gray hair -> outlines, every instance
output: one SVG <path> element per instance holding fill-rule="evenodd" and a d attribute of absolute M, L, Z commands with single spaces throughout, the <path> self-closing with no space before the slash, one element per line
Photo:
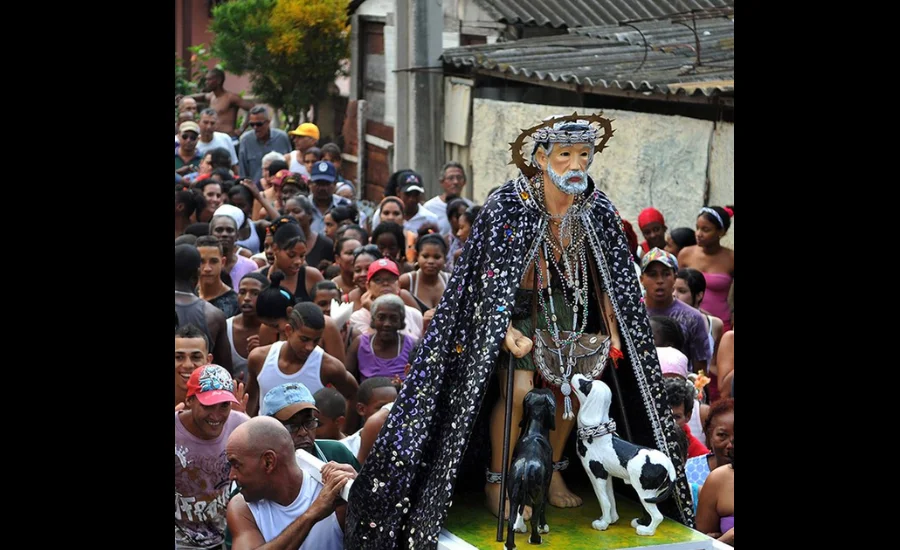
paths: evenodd
<path fill-rule="evenodd" d="M 269 120 L 269 114 L 267 108 L 263 105 L 257 105 L 252 108 L 249 112 L 250 115 L 261 115 L 259 114 L 265 115 L 266 119 Z"/>
<path fill-rule="evenodd" d="M 401 298 L 397 295 L 391 294 L 385 294 L 377 298 L 376 298 L 370 307 L 371 316 L 374 318 L 381 307 L 386 306 L 393 306 L 399 308 L 405 315 L 405 304 Z"/>
<path fill-rule="evenodd" d="M 217 117 L 217 112 L 215 109 L 211 108 L 206 108 L 202 110 L 200 114 L 208 116 Z"/>
<path fill-rule="evenodd" d="M 456 161 L 448 161 L 442 168 L 440 173 L 439 180 L 443 180 L 446 175 L 446 171 L 450 168 L 457 168 L 461 170 L 464 178 L 466 178 L 466 173 L 465 169 L 462 164 Z"/>
<path fill-rule="evenodd" d="M 262 167 L 276 160 L 280 160 L 284 161 L 285 155 L 276 151 L 272 151 L 263 156 L 262 161 Z"/>

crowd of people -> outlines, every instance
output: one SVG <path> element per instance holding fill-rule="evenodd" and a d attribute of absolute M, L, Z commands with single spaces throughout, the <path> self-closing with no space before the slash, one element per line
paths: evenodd
<path fill-rule="evenodd" d="M 342 549 L 347 506 L 340 492 L 361 470 L 406 378 L 417 349 L 449 284 L 481 207 L 463 196 L 468 177 L 462 164 L 452 161 L 433 171 L 442 193 L 428 198 L 423 174 L 407 168 L 392 173 L 379 203 L 361 200 L 355 184 L 342 176 L 342 151 L 336 143 L 320 143 L 320 129 L 308 122 L 287 133 L 272 127 L 266 107 L 250 106 L 247 130 L 238 137 L 217 130 L 218 113 L 213 107 L 179 119 L 175 155 L 175 549 L 256 548 L 276 540 L 283 548 Z M 647 207 L 637 219 L 643 243 L 626 221 L 626 229 L 663 374 L 669 407 L 684 436 L 685 472 L 693 490 L 697 529 L 733 544 L 734 368 L 733 288 L 734 252 L 720 243 L 730 226 L 733 208 L 712 206 L 698 212 L 695 228 L 667 228 L 662 211 Z M 325 464 L 315 478 L 297 462 L 302 450 Z M 197 112 L 196 103 L 185 97 L 182 105 Z"/>

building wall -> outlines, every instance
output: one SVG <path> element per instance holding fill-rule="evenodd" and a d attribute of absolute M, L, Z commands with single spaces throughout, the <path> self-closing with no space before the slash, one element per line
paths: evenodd
<path fill-rule="evenodd" d="M 358 66 L 351 68 L 353 83 L 350 88 L 357 93 L 350 99 L 364 99 L 368 102 L 367 137 L 365 162 L 366 184 L 363 188 L 365 197 L 374 200 L 381 196 L 381 190 L 390 172 L 408 166 L 391 166 L 391 159 L 397 140 L 411 139 L 402 132 L 394 133 L 398 109 L 410 110 L 408 90 L 397 90 L 397 68 L 397 60 L 398 37 L 395 16 L 396 0 L 367 0 L 356 12 L 354 18 L 354 41 L 351 46 L 358 57 Z M 494 43 L 505 25 L 497 23 L 473 0 L 443 0 L 444 27 L 441 39 L 444 49 L 459 46 L 463 40 L 482 40 L 487 43 Z M 366 31 L 376 25 L 382 28 L 381 41 L 373 41 Z M 437 167 L 411 167 L 425 174 L 436 173 Z M 374 127 L 378 133 L 368 132 Z M 373 47 L 367 47 L 370 41 Z"/>
<path fill-rule="evenodd" d="M 614 134 L 603 152 L 595 156 L 589 172 L 600 189 L 609 196 L 623 217 L 632 223 L 638 232 L 637 216 L 644 207 L 653 206 L 662 212 L 670 229 L 678 227 L 694 227 L 698 211 L 703 205 L 709 179 L 710 205 L 734 204 L 734 131 L 732 123 L 718 123 L 682 117 L 607 110 L 603 114 L 612 120 Z M 599 110 L 505 102 L 475 98 L 473 102 L 471 157 L 473 173 L 470 177 L 475 201 L 483 202 L 489 190 L 516 176 L 519 170 L 510 163 L 509 143 L 513 142 L 524 128 L 532 127 L 539 121 L 554 114 L 571 114 L 576 111 L 591 115 Z M 725 241 L 726 246 L 733 247 L 733 225 Z"/>
<path fill-rule="evenodd" d="M 185 33 L 183 13 L 183 2 L 187 1 L 191 2 L 191 34 L 190 46 L 204 44 L 208 47 L 212 42 L 214 35 L 208 31 L 210 19 L 206 0 L 175 0 L 175 52 L 178 56 L 183 58 L 183 48 Z M 246 96 L 250 94 L 250 82 L 248 76 L 237 76 L 226 71 L 225 88 L 236 93 L 245 92 Z M 214 58 L 206 66 L 213 67 L 219 60 Z"/>

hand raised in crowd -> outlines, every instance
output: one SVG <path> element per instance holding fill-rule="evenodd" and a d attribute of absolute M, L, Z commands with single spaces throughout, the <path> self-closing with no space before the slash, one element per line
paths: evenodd
<path fill-rule="evenodd" d="M 260 193 L 259 189 L 253 182 L 253 181 L 247 178 L 243 178 L 240 183 L 249 189 L 255 199 L 259 199 Z"/>
<path fill-rule="evenodd" d="M 233 403 L 231 406 L 232 410 L 246 413 L 246 409 L 249 399 L 249 394 L 245 392 L 245 388 L 244 383 L 237 380 L 233 381 L 234 388 L 233 392 L 236 398 L 241 404 Z"/>

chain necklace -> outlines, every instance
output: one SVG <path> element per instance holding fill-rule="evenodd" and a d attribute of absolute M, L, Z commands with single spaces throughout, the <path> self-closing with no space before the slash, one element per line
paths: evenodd
<path fill-rule="evenodd" d="M 543 359 L 543 340 L 537 337 L 538 351 L 535 357 L 537 365 L 545 379 L 559 386 L 564 398 L 564 419 L 574 418 L 570 395 L 572 390 L 570 382 L 576 363 L 576 343 L 586 331 L 588 316 L 587 236 L 588 232 L 583 216 L 583 211 L 586 201 L 582 194 L 577 195 L 572 205 L 563 214 L 553 215 L 546 208 L 542 172 L 538 173 L 531 181 L 534 191 L 537 205 L 544 219 L 543 229 L 538 237 L 541 242 L 534 249 L 533 264 L 538 281 L 537 299 L 546 322 L 555 349 L 550 351 L 557 356 L 559 374 L 554 373 Z M 550 267 L 552 263 L 563 285 L 562 292 L 564 302 L 572 312 L 572 330 L 564 337 L 559 326 L 552 294 Z M 546 265 L 546 281 L 541 266 L 541 253 L 542 249 Z M 551 226 L 558 227 L 558 237 L 554 235 Z M 549 300 L 544 296 L 543 289 L 548 289 Z M 572 302 L 569 301 L 567 289 L 572 293 Z M 554 261 L 558 254 L 560 261 Z"/>

